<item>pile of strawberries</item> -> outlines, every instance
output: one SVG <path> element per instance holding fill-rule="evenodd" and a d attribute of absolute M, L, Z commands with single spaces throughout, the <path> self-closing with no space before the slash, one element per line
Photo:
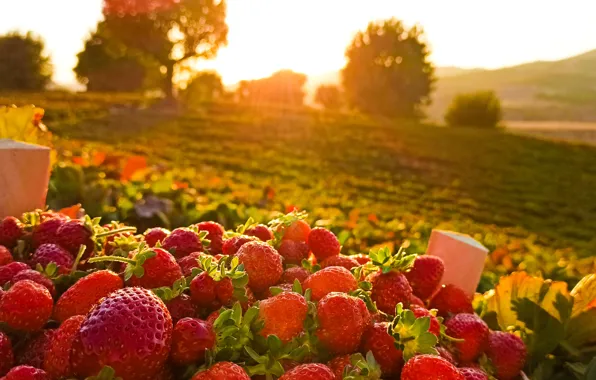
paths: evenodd
<path fill-rule="evenodd" d="M 228 233 L 216 222 L 205 222 L 171 231 L 156 227 L 139 236 L 134 228 L 116 223 L 101 226 L 98 220 L 70 218 L 60 213 L 36 211 L 19 218 L 8 217 L 0 222 L 0 378 L 4 380 L 113 379 L 133 380 L 204 379 L 260 379 L 303 380 L 361 379 L 446 380 L 519 379 L 526 360 L 526 346 L 514 333 L 494 331 L 475 313 L 470 298 L 457 286 L 440 284 L 445 269 L 440 258 L 378 248 L 356 256 L 341 256 L 341 244 L 331 231 L 319 227 L 311 229 L 303 213 L 295 212 L 275 218 L 266 226 L 249 222 Z"/>

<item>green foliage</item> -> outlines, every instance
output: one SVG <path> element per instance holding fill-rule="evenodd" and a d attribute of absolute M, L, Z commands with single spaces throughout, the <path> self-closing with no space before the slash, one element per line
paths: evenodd
<path fill-rule="evenodd" d="M 401 272 L 407 271 L 413 264 L 417 256 L 416 254 L 408 254 L 402 245 L 396 254 L 392 254 L 390 248 L 386 247 L 371 249 L 369 253 L 369 256 L 373 265 L 381 269 L 382 273 L 387 273 L 393 270 L 397 270 Z"/>
<path fill-rule="evenodd" d="M 322 106 L 326 109 L 331 110 L 337 110 L 341 108 L 343 104 L 343 95 L 339 87 L 335 85 L 321 85 L 316 89 L 315 98 L 315 102 Z"/>
<path fill-rule="evenodd" d="M 220 76 L 217 72 L 211 71 L 203 71 L 205 72 L 200 72 L 195 75 L 185 89 L 180 92 L 180 98 L 184 103 L 186 105 L 192 108 L 196 108 L 205 102 L 210 102 L 216 100 L 224 94 L 224 87 Z"/>
<path fill-rule="evenodd" d="M 494 92 L 490 91 L 481 91 L 476 93 L 462 94 L 455 97 L 451 105 L 445 115 L 445 121 L 449 126 L 462 127 L 495 128 L 497 127 L 502 118 L 502 113 L 500 101 Z"/>
<path fill-rule="evenodd" d="M 255 105 L 279 104 L 291 106 L 299 106 L 303 105 L 305 94 L 303 88 L 307 81 L 306 75 L 288 70 L 283 70 L 277 72 L 266 78 L 254 80 L 245 80 L 240 82 L 235 94 L 240 102 Z"/>
<path fill-rule="evenodd" d="M 408 360 L 417 354 L 428 354 L 439 355 L 435 347 L 438 343 L 438 339 L 435 335 L 428 331 L 430 327 L 430 317 L 423 317 L 417 318 L 411 310 L 402 308 L 404 307 L 400 302 L 396 307 L 395 317 L 388 328 L 388 333 L 394 337 L 396 344 L 403 352 L 404 361 Z"/>
<path fill-rule="evenodd" d="M 13 32 L 0 37 L 0 90 L 19 91 L 30 91 L 43 90 L 51 80 L 52 72 L 52 67 L 50 63 L 50 59 L 44 55 L 45 46 L 42 39 L 30 33 L 23 35 Z"/>
<path fill-rule="evenodd" d="M 390 19 L 379 22 L 371 22 L 365 31 L 359 31 L 346 51 L 347 64 L 342 73 L 343 85 L 349 104 L 362 112 L 392 117 L 409 118 L 419 116 L 419 107 L 428 102 L 434 80 L 434 68 L 428 58 L 430 53 L 421 28 L 417 26 L 408 29 L 398 19 Z"/>

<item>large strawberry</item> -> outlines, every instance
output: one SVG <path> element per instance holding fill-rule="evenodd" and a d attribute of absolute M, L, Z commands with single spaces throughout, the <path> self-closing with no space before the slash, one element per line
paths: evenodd
<path fill-rule="evenodd" d="M 490 333 L 488 340 L 488 346 L 486 353 L 495 370 L 495 376 L 500 380 L 509 380 L 516 379 L 519 375 L 525 364 L 527 352 L 524 342 L 516 335 L 506 332 L 494 331 Z"/>
<path fill-rule="evenodd" d="M 455 315 L 446 322 L 446 333 L 450 336 L 454 338 L 463 340 L 463 342 L 455 342 L 454 347 L 460 363 L 467 363 L 475 361 L 485 350 L 487 346 L 489 333 L 489 328 L 481 318 L 474 314 L 461 313 Z"/>
<path fill-rule="evenodd" d="M 170 315 L 162 301 L 150 291 L 142 288 L 133 287 L 117 290 L 98 303 L 87 316 L 74 340 L 71 355 L 74 374 L 82 377 L 96 375 L 103 366 L 111 366 L 119 377 L 129 380 L 142 380 L 157 375 L 164 367 L 168 358 L 171 344 L 173 327 Z"/>
<path fill-rule="evenodd" d="M 361 265 L 354 259 L 349 256 L 339 255 L 335 255 L 327 258 L 321 262 L 321 267 L 325 268 L 331 266 L 340 266 L 350 270 Z"/>
<path fill-rule="evenodd" d="M 293 284 L 296 279 L 302 284 L 310 275 L 308 271 L 304 267 L 290 267 L 285 269 L 282 275 L 281 281 L 282 283 Z"/>
<path fill-rule="evenodd" d="M 203 251 L 203 247 L 199 235 L 194 231 L 188 228 L 177 228 L 170 233 L 162 242 L 162 248 L 163 248 L 169 251 L 177 258 L 181 258 L 194 252 Z"/>
<path fill-rule="evenodd" d="M 24 280 L 16 283 L 7 291 L 5 292 L 0 300 L 0 322 L 4 322 L 11 328 L 25 332 L 33 332 L 41 330 L 49 319 L 52 313 L 53 301 L 51 294 L 45 287 L 29 280 Z"/>
<path fill-rule="evenodd" d="M 187 318 L 195 318 L 198 311 L 190 296 L 183 293 L 172 299 L 165 302 L 174 324 L 178 322 L 180 319 Z"/>
<path fill-rule="evenodd" d="M 223 226 L 215 222 L 208 221 L 206 222 L 202 222 L 197 225 L 199 231 L 206 231 L 207 233 L 206 239 L 210 241 L 209 246 L 209 251 L 212 255 L 221 254 L 222 252 L 223 238 L 224 230 Z"/>
<path fill-rule="evenodd" d="M 255 241 L 244 244 L 237 253 L 240 263 L 244 264 L 244 269 L 248 275 L 250 288 L 255 292 L 261 292 L 278 283 L 283 273 L 282 258 L 276 250 L 266 243 L 258 241 Z"/>
<path fill-rule="evenodd" d="M 330 368 L 323 364 L 313 363 L 308 364 L 303 364 L 296 367 L 287 372 L 280 377 L 279 380 L 335 380 L 336 378 L 334 374 Z"/>
<path fill-rule="evenodd" d="M 430 300 L 430 307 L 438 310 L 438 314 L 443 317 L 447 317 L 454 314 L 463 313 L 472 313 L 474 312 L 471 300 L 465 293 L 463 290 L 455 285 L 450 284 L 442 286 L 437 294 Z"/>
<path fill-rule="evenodd" d="M 62 322 L 75 315 L 86 315 L 95 304 L 102 298 L 123 287 L 122 279 L 116 273 L 106 270 L 94 272 L 79 280 L 65 292 L 61 296 L 56 303 L 53 316 L 57 321 Z"/>
<path fill-rule="evenodd" d="M 430 326 L 428 331 L 434 335 L 440 338 L 440 332 L 441 326 L 439 321 L 436 316 L 436 310 L 432 312 L 423 307 L 416 305 L 411 305 L 410 308 L 414 314 L 416 318 L 428 317 L 430 320 Z"/>
<path fill-rule="evenodd" d="M 250 380 L 250 378 L 243 368 L 236 364 L 231 362 L 218 362 L 208 369 L 204 371 L 196 373 L 192 378 L 192 380 Z"/>
<path fill-rule="evenodd" d="M 308 308 L 305 298 L 300 294 L 293 292 L 283 292 L 277 295 L 259 302 L 259 317 L 264 323 L 264 327 L 259 333 L 264 337 L 271 335 L 276 335 L 282 342 L 286 343 L 300 334 L 304 330 L 303 326 L 307 316 Z"/>
<path fill-rule="evenodd" d="M 7 335 L 0 330 L 0 376 L 4 376 L 13 365 L 14 363 L 14 356 L 11 341 Z"/>
<path fill-rule="evenodd" d="M 38 225 L 33 228 L 31 236 L 31 241 L 33 248 L 36 248 L 43 244 L 56 243 L 57 241 L 57 231 L 67 220 L 63 218 L 56 217 L 47 219 Z"/>
<path fill-rule="evenodd" d="M 304 289 L 311 289 L 313 301 L 317 301 L 321 299 L 331 292 L 338 292 L 347 293 L 354 290 L 358 287 L 358 283 L 352 273 L 343 267 L 327 267 L 309 276 L 304 282 Z"/>
<path fill-rule="evenodd" d="M 311 229 L 309 225 L 306 221 L 302 220 L 296 220 L 286 227 L 282 229 L 283 233 L 283 240 L 292 240 L 297 241 L 308 242 L 308 238 L 311 231 Z"/>
<path fill-rule="evenodd" d="M 77 315 L 66 320 L 56 331 L 50 343 L 43 362 L 43 368 L 52 378 L 59 379 L 65 377 L 72 377 L 72 373 L 70 359 L 70 353 L 74 339 L 85 317 L 81 315 Z"/>
<path fill-rule="evenodd" d="M 254 241 L 258 241 L 258 238 L 253 236 L 237 235 L 223 241 L 222 246 L 222 254 L 230 256 L 236 255 L 239 249 L 245 244 Z"/>
<path fill-rule="evenodd" d="M 9 216 L 0 221 L 0 244 L 10 249 L 16 246 L 18 240 L 22 237 L 24 233 L 24 229 L 23 225 L 16 217 Z"/>
<path fill-rule="evenodd" d="M 311 230 L 308 236 L 308 245 L 319 262 L 330 257 L 339 255 L 341 247 L 340 243 L 336 236 L 330 231 L 320 227 L 318 227 Z"/>
<path fill-rule="evenodd" d="M 308 244 L 304 242 L 300 241 L 287 240 L 283 240 L 279 246 L 278 251 L 280 255 L 284 257 L 284 264 L 290 264 L 299 265 L 303 260 L 308 258 L 310 250 Z"/>
<path fill-rule="evenodd" d="M 30 268 L 27 264 L 20 262 L 12 262 L 2 266 L 0 266 L 0 287 L 4 286 L 5 284 L 13 279 L 15 275 L 22 271 L 30 269 Z"/>
<path fill-rule="evenodd" d="M 40 369 L 30 366 L 25 365 L 21 365 L 11 369 L 2 380 L 50 380 L 49 375 L 44 371 Z"/>
<path fill-rule="evenodd" d="M 366 326 L 366 322 L 363 317 L 360 303 L 365 303 L 361 299 L 353 297 L 343 293 L 330 293 L 324 297 L 318 302 L 317 309 L 317 316 L 319 324 L 316 334 L 322 346 L 332 354 L 344 354 L 356 352 L 360 344 Z"/>
<path fill-rule="evenodd" d="M 0 245 L 0 266 L 2 266 L 10 263 L 13 262 L 13 257 L 9 249 L 4 246 Z"/>
<path fill-rule="evenodd" d="M 41 273 L 35 270 L 29 269 L 21 271 L 14 276 L 10 282 L 13 284 L 23 280 L 29 280 L 37 283 L 47 288 L 52 297 L 55 297 L 56 291 L 54 284 L 49 278 L 45 276 Z"/>
<path fill-rule="evenodd" d="M 465 380 L 456 367 L 444 359 L 439 356 L 431 355 L 418 355 L 407 361 L 403 368 L 401 376 L 401 380 L 427 380 L 431 379 L 436 380 Z"/>
<path fill-rule="evenodd" d="M 436 256 L 424 255 L 416 257 L 416 258 L 412 267 L 405 275 L 409 282 L 414 294 L 422 300 L 428 300 L 435 292 L 439 288 L 444 272 L 444 264 L 442 259 Z"/>
<path fill-rule="evenodd" d="M 265 242 L 273 239 L 274 238 L 273 234 L 270 229 L 266 226 L 262 224 L 258 224 L 250 227 L 244 232 L 244 234 L 250 236 L 254 236 Z"/>
<path fill-rule="evenodd" d="M 15 363 L 18 365 L 29 365 L 38 368 L 42 368 L 47 351 L 51 343 L 55 338 L 55 334 L 56 330 L 46 329 L 35 335 L 33 335 L 22 344 L 15 351 Z"/>
<path fill-rule="evenodd" d="M 78 253 L 81 245 L 86 246 L 84 257 L 90 256 L 94 249 L 94 240 L 93 242 L 94 231 L 91 225 L 85 221 L 76 219 L 74 220 L 70 220 L 61 225 L 57 230 L 56 233 L 57 240 L 60 246 L 61 246 L 71 253 L 75 257 Z"/>
<path fill-rule="evenodd" d="M 73 255 L 59 245 L 50 243 L 40 245 L 35 251 L 30 260 L 31 267 L 36 267 L 38 263 L 44 268 L 52 262 L 56 264 L 58 269 L 58 273 L 63 274 L 68 274 L 71 270 L 74 263 Z"/>
<path fill-rule="evenodd" d="M 383 376 L 389 378 L 398 375 L 403 365 L 403 352 L 396 347 L 394 338 L 388 332 L 389 323 L 385 322 L 379 323 L 375 323 L 372 327 L 367 329 L 364 334 L 361 346 L 361 352 L 366 353 L 370 351 L 380 366 Z"/>
<path fill-rule="evenodd" d="M 194 363 L 201 364 L 204 360 L 206 351 L 212 349 L 215 343 L 215 334 L 211 325 L 204 321 L 192 318 L 183 318 L 177 322 L 173 330 L 172 345 L 170 356 L 173 363 L 177 365 L 189 365 Z"/>
<path fill-rule="evenodd" d="M 162 242 L 170 233 L 170 231 L 164 228 L 155 227 L 157 228 L 151 228 L 146 231 L 143 235 L 145 241 L 149 247 L 155 247 L 157 244 Z"/>

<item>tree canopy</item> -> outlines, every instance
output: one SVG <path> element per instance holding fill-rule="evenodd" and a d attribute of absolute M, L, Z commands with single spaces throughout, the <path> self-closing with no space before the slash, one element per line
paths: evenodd
<path fill-rule="evenodd" d="M 362 112 L 392 117 L 418 117 L 420 105 L 429 102 L 434 80 L 434 68 L 428 59 L 430 51 L 423 39 L 423 30 L 416 26 L 408 29 L 397 18 L 380 22 L 371 22 L 365 31 L 359 31 L 346 51 L 347 64 L 342 73 L 343 84 L 349 104 Z"/>
<path fill-rule="evenodd" d="M 0 37 L 0 90 L 22 90 L 26 91 L 43 90 L 51 80 L 52 72 L 52 67 L 49 59 L 44 53 L 44 41 L 30 33 L 24 35 L 14 32 Z"/>
<path fill-rule="evenodd" d="M 319 104 L 325 108 L 331 110 L 336 110 L 342 107 L 343 104 L 342 93 L 339 87 L 335 85 L 321 85 L 316 89 L 315 98 L 315 102 Z"/>
<path fill-rule="evenodd" d="M 445 115 L 445 121 L 450 126 L 488 128 L 496 128 L 502 119 L 502 110 L 500 100 L 493 91 L 480 91 L 475 93 L 460 94 L 455 97 Z"/>
<path fill-rule="evenodd" d="M 255 104 L 281 104 L 297 106 L 303 105 L 305 93 L 303 88 L 306 83 L 307 79 L 306 75 L 288 70 L 283 70 L 275 73 L 269 77 L 257 80 L 241 81 L 237 90 L 237 95 L 240 101 Z"/>

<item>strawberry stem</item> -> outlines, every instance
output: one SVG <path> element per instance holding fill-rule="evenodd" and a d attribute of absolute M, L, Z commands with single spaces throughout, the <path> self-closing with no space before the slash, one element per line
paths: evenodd
<path fill-rule="evenodd" d="M 134 265 L 136 265 L 136 260 L 117 256 L 102 256 L 98 257 L 95 257 L 88 260 L 89 263 L 104 262 L 119 262 Z"/>
<path fill-rule="evenodd" d="M 136 232 L 136 227 L 124 227 L 122 228 L 121 228 L 96 234 L 96 238 L 100 238 L 118 234 L 124 232 Z"/>
<path fill-rule="evenodd" d="M 72 267 L 71 270 L 71 274 L 75 272 L 82 258 L 82 257 L 86 250 L 86 246 L 84 245 L 80 245 L 79 250 L 76 257 Z"/>

